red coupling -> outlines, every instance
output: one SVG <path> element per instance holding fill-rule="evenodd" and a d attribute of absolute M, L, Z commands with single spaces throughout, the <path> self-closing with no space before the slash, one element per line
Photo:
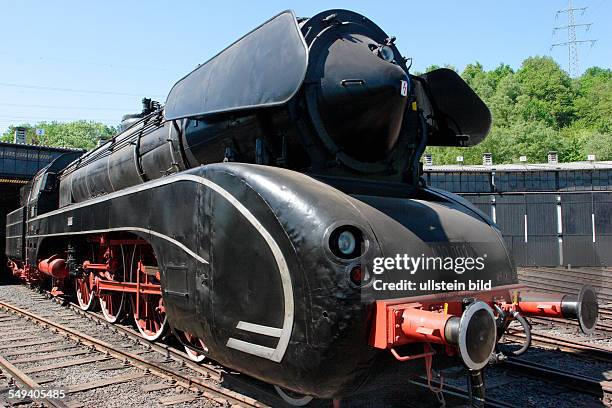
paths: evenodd
<path fill-rule="evenodd" d="M 528 291 L 520 292 L 515 292 L 512 303 L 503 304 L 502 308 L 510 312 L 518 312 L 524 316 L 534 316 L 573 319 L 578 320 L 581 330 L 587 334 L 593 332 L 596 326 L 598 318 L 598 307 L 597 296 L 592 286 L 584 285 L 577 296 L 557 294 L 552 294 Z"/>
<path fill-rule="evenodd" d="M 388 304 L 379 300 L 376 305 L 374 326 L 370 338 L 370 344 L 380 349 L 389 349 L 396 359 L 403 361 L 408 361 L 417 358 L 431 358 L 433 354 L 426 352 L 421 354 L 409 356 L 400 356 L 394 348 L 398 346 L 417 343 L 429 344 L 433 343 L 444 345 L 459 352 L 461 358 L 468 368 L 475 369 L 480 369 L 487 364 L 496 342 L 496 325 L 494 315 L 490 307 L 484 301 L 475 301 L 467 306 L 460 316 L 444 313 L 451 302 L 433 310 L 425 310 L 421 303 Z M 461 301 L 455 299 L 452 310 L 461 310 Z"/>

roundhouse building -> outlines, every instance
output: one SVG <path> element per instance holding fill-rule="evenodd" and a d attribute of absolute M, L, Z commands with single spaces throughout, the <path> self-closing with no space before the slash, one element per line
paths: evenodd
<path fill-rule="evenodd" d="M 549 163 L 536 164 L 438 165 L 429 165 L 427 156 L 424 168 L 424 178 L 429 186 L 458 193 L 492 218 L 498 225 L 511 249 L 516 266 L 612 266 L 612 161 L 591 161 L 564 163 L 556 163 L 556 155 L 549 155 Z M 485 162 L 491 158 L 482 158 Z"/>

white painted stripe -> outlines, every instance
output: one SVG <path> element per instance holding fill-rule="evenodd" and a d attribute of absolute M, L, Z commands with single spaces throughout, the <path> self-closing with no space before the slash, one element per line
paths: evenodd
<path fill-rule="evenodd" d="M 524 214 L 524 242 L 527 243 L 528 241 L 528 227 L 527 214 Z"/>
<path fill-rule="evenodd" d="M 278 347 L 275 349 L 251 343 L 240 340 L 233 338 L 229 338 L 226 346 L 240 351 L 275 361 L 274 359 L 274 355 L 278 349 Z"/>
<path fill-rule="evenodd" d="M 77 203 L 52 211 L 43 214 L 33 218 L 28 221 L 29 222 L 70 211 L 84 207 L 114 199 L 120 197 L 125 196 L 152 189 L 157 187 L 166 185 L 178 181 L 194 181 L 204 185 L 195 179 L 205 180 L 200 177 L 192 175 L 171 175 L 165 177 L 123 189 L 116 192 L 100 196 L 83 202 Z"/>
<path fill-rule="evenodd" d="M 294 314 L 294 304 L 292 282 L 286 261 L 279 246 L 271 235 L 251 212 L 231 194 L 220 186 L 200 176 L 179 173 L 141 184 L 83 202 L 70 205 L 38 216 L 28 221 L 29 222 L 81 208 L 86 207 L 120 197 L 133 194 L 180 181 L 189 181 L 198 183 L 208 187 L 221 195 L 235 207 L 257 230 L 262 236 L 270 247 L 278 267 L 283 289 L 284 303 L 284 315 L 282 331 L 277 347 L 268 358 L 276 362 L 281 362 L 288 346 L 292 331 Z M 199 257 L 179 242 L 154 231 L 143 229 L 143 231 L 175 242 L 194 257 Z M 241 351 L 247 352 L 243 345 L 239 345 Z M 228 347 L 238 343 L 228 341 Z M 120 229 L 128 231 L 130 229 Z M 200 258 L 204 262 L 208 262 Z"/>
<path fill-rule="evenodd" d="M 177 246 L 196 259 L 201 263 L 208 264 L 209 262 L 178 241 L 170 237 L 155 231 L 148 229 L 137 227 L 118 227 L 116 228 L 112 228 L 93 230 L 67 232 L 33 235 L 26 236 L 26 238 L 30 239 L 57 236 L 74 235 L 91 234 L 108 232 L 123 231 L 127 232 L 136 231 L 152 235 L 168 241 Z"/>
<path fill-rule="evenodd" d="M 255 333 L 273 337 L 280 337 L 282 333 L 282 329 L 268 326 L 260 325 L 248 322 L 240 321 L 236 328 L 239 329 Z"/>
<path fill-rule="evenodd" d="M 497 222 L 496 217 L 496 206 L 494 203 L 491 207 L 492 222 L 493 221 L 495 223 Z"/>
<path fill-rule="evenodd" d="M 254 215 L 231 194 L 219 186 L 206 179 L 200 177 L 188 175 L 178 177 L 188 177 L 194 181 L 204 184 L 211 188 L 220 194 L 238 209 L 241 213 L 259 232 L 266 241 L 270 248 L 276 261 L 280 276 L 283 289 L 284 303 L 284 315 L 282 331 L 278 344 L 270 359 L 279 363 L 282 359 L 288 346 L 292 331 L 294 315 L 294 304 L 292 284 L 288 266 L 280 248 L 275 240 Z"/>
<path fill-rule="evenodd" d="M 595 220 L 594 213 L 592 213 L 592 242 L 596 243 L 596 235 L 595 224 Z"/>
<path fill-rule="evenodd" d="M 557 232 L 558 234 L 562 234 L 563 233 L 562 222 L 562 209 L 560 204 L 561 203 L 557 204 Z"/>

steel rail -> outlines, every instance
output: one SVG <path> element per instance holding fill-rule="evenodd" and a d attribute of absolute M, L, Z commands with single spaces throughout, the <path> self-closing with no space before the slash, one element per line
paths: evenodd
<path fill-rule="evenodd" d="M 543 324 L 555 324 L 563 326 L 579 327 L 579 322 L 575 320 L 571 320 L 559 318 L 547 317 L 530 317 L 529 319 L 532 321 L 540 322 Z M 612 331 L 612 324 L 600 321 L 597 322 L 595 329 L 599 332 L 605 332 Z"/>
<path fill-rule="evenodd" d="M 560 338 L 532 332 L 531 336 L 533 342 L 557 347 L 559 350 L 586 355 L 590 358 L 596 359 L 607 362 L 612 362 L 612 351 L 608 349 L 599 347 L 585 343 Z M 524 340 L 525 335 L 519 332 L 520 333 L 507 333 L 503 336 L 507 338 L 514 338 Z"/>
<path fill-rule="evenodd" d="M 112 323 L 106 320 L 104 316 L 97 312 L 84 310 L 77 304 L 62 296 L 53 295 L 50 291 L 30 288 L 37 293 L 44 294 L 46 300 L 54 301 L 64 307 L 68 307 L 74 313 L 76 317 L 88 319 L 104 325 L 116 333 L 121 333 L 142 346 L 146 347 L 178 362 L 182 365 L 205 376 L 208 375 L 212 378 L 219 381 L 230 379 L 232 382 L 252 391 L 270 401 L 283 402 L 277 393 L 270 393 L 268 390 L 258 387 L 252 383 L 234 375 L 223 366 L 201 362 L 197 363 L 188 357 L 184 351 L 163 343 L 164 342 L 151 342 L 143 338 L 140 333 L 126 326 Z M 272 402 L 268 402 L 271 406 Z"/>
<path fill-rule="evenodd" d="M 43 390 L 42 386 L 3 357 L 0 355 L 0 368 L 17 382 L 21 384 L 26 390 Z M 69 408 L 69 406 L 59 399 L 45 398 L 40 398 L 45 404 L 53 408 Z M 39 400 L 34 398 L 30 398 L 34 400 Z"/>
<path fill-rule="evenodd" d="M 457 397 L 464 401 L 469 401 L 469 392 L 463 388 L 447 384 L 444 384 L 441 392 L 446 395 Z M 510 404 L 503 401 L 498 400 L 485 397 L 485 408 L 515 408 L 515 405 Z M 419 377 L 414 379 L 409 382 L 420 387 L 428 388 L 429 386 L 427 382 L 427 379 L 423 377 Z M 441 385 L 438 381 L 432 380 L 430 383 L 438 389 Z"/>
<path fill-rule="evenodd" d="M 187 357 L 184 352 L 166 344 L 155 342 L 151 342 L 145 339 L 136 331 L 124 326 L 110 323 L 102 316 L 95 312 L 82 310 L 76 303 L 69 302 L 62 298 L 48 294 L 51 300 L 70 308 L 70 310 L 80 317 L 89 319 L 105 325 L 117 333 L 121 333 L 143 346 L 162 354 L 167 358 L 171 358 L 192 370 L 221 382 L 224 372 L 218 369 L 211 365 L 203 363 L 196 363 Z"/>
<path fill-rule="evenodd" d="M 612 382 L 609 380 L 601 380 L 594 378 L 571 373 L 563 371 L 536 363 L 513 357 L 510 357 L 500 366 L 505 367 L 537 379 L 545 378 L 546 380 L 580 392 L 596 396 L 603 399 L 604 393 L 612 393 Z"/>
<path fill-rule="evenodd" d="M 97 339 L 73 329 L 38 316 L 35 314 L 0 300 L 0 308 L 22 316 L 43 324 L 54 329 L 58 332 L 62 333 L 111 356 L 117 359 L 125 361 L 130 361 L 134 366 L 148 371 L 159 377 L 175 380 L 178 384 L 188 389 L 192 386 L 201 391 L 204 397 L 215 400 L 222 399 L 238 405 L 250 407 L 267 407 L 254 399 L 224 388 L 206 382 L 201 379 L 188 376 L 175 369 L 161 365 L 148 361 L 136 354 L 119 349 L 115 346 L 102 340 Z"/>

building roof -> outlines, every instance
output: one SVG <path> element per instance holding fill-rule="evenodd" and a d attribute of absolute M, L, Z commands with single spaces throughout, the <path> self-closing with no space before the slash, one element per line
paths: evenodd
<path fill-rule="evenodd" d="M 27 144 L 13 143 L 0 141 L 0 146 L 12 147 L 30 149 L 40 150 L 57 151 L 85 151 L 85 149 L 68 147 L 63 147 L 51 146 L 39 145 Z"/>
<path fill-rule="evenodd" d="M 423 170 L 429 172 L 481 172 L 504 171 L 511 171 L 515 172 L 522 171 L 544 171 L 567 170 L 583 170 L 606 169 L 612 169 L 612 161 L 582 161 L 578 162 L 560 163 L 555 164 L 541 163 L 500 164 L 488 165 L 463 165 L 459 164 L 435 165 L 430 166 L 424 165 Z"/>

